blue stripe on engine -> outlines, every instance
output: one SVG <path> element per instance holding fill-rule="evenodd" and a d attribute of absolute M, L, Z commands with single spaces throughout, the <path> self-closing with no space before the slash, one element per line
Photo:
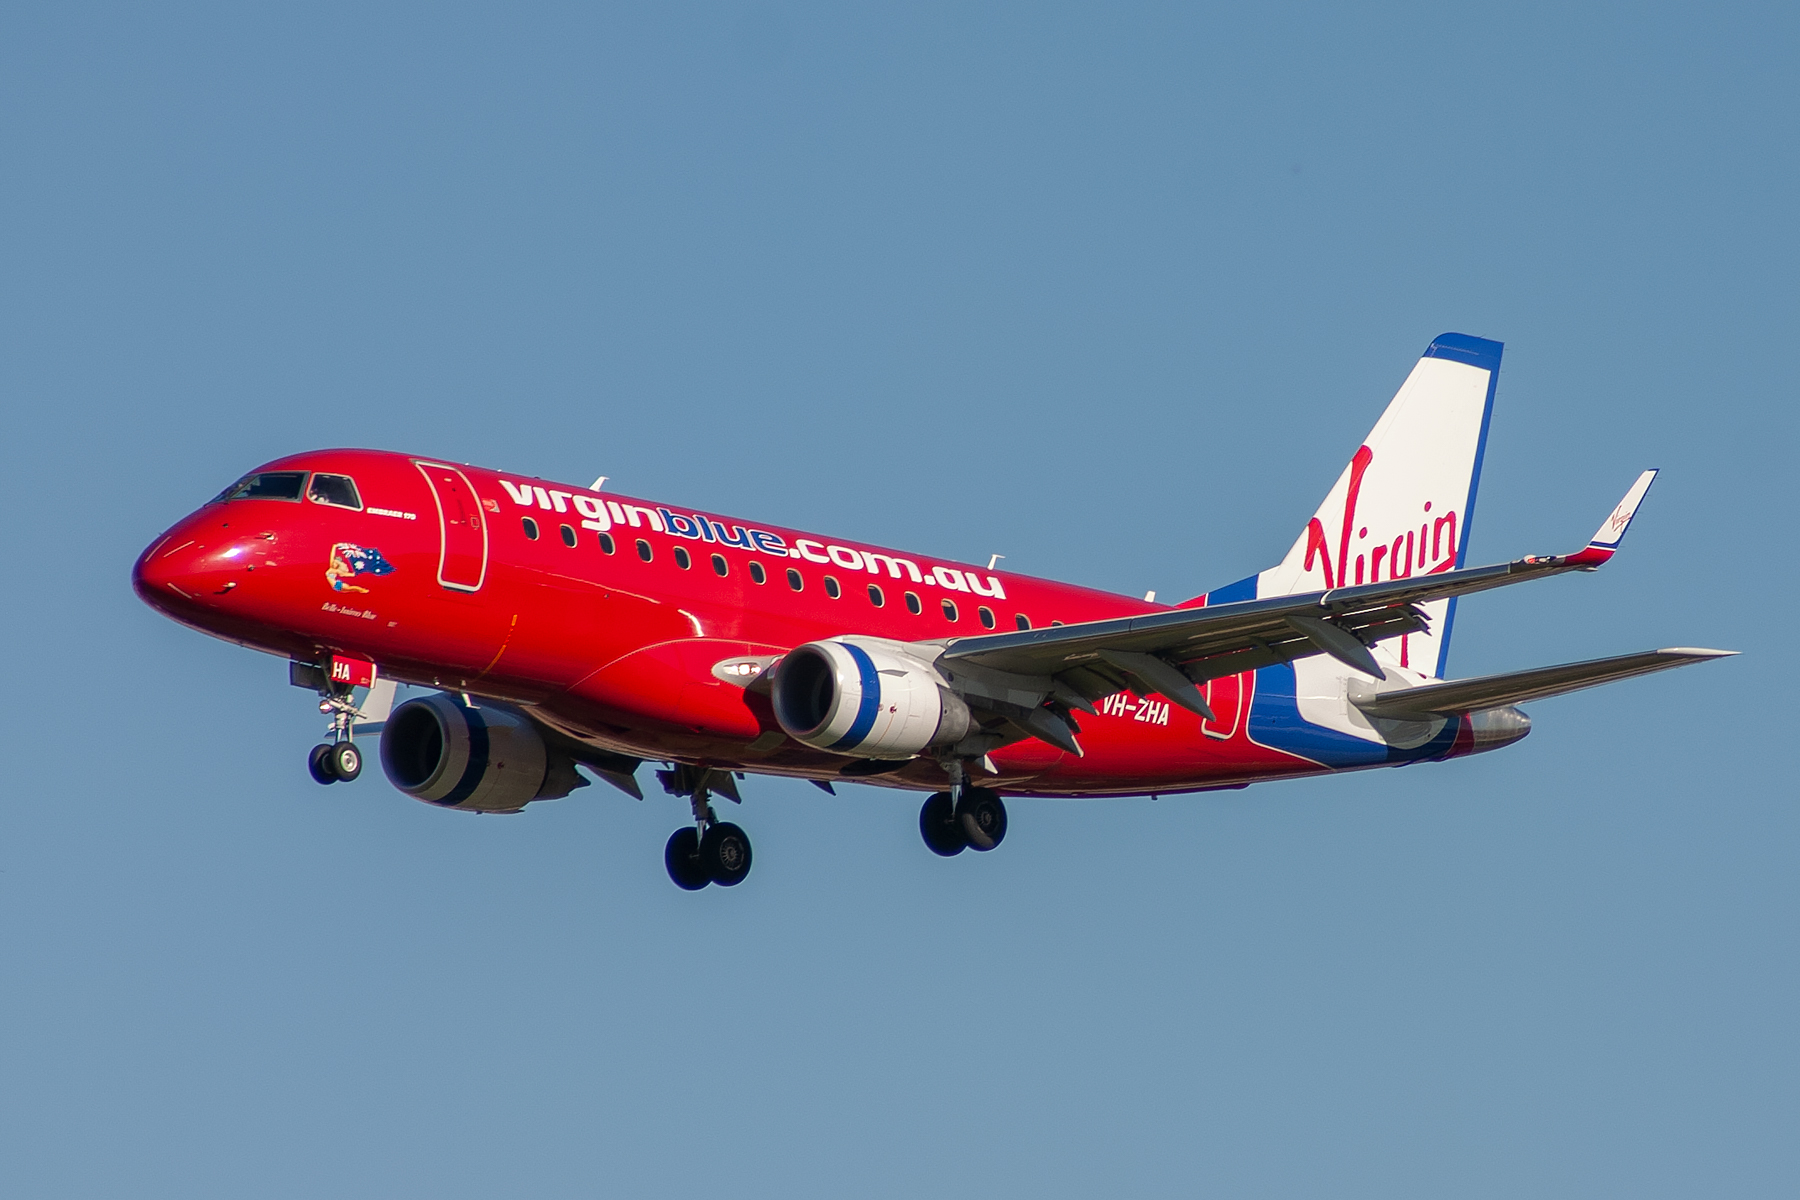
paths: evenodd
<path fill-rule="evenodd" d="M 490 740 L 487 728 L 479 710 L 458 706 L 465 719 L 469 737 L 469 758 L 464 773 L 454 789 L 437 803 L 445 807 L 455 806 L 468 799 L 478 787 L 486 772 L 489 762 Z"/>
<path fill-rule="evenodd" d="M 848 643 L 839 643 L 851 656 L 857 665 L 861 682 L 861 699 L 857 715 L 849 731 L 829 748 L 833 751 L 856 748 L 871 730 L 880 708 L 880 677 L 869 655 L 859 647 Z"/>

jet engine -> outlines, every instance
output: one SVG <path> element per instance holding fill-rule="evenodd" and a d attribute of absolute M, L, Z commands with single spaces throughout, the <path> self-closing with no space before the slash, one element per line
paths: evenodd
<path fill-rule="evenodd" d="M 537 729 L 518 712 L 489 702 L 475 708 L 446 693 L 408 700 L 391 713 L 381 734 L 380 755 L 386 777 L 403 793 L 442 807 L 485 812 L 517 812 L 534 799 L 559 798 L 586 782 L 575 772 L 572 759 L 547 746 Z"/>
<path fill-rule="evenodd" d="M 783 657 L 772 678 L 772 702 L 779 725 L 795 740 L 819 750 L 861 758 L 906 759 L 928 749 L 955 744 L 976 726 L 963 699 L 948 690 L 935 667 L 900 643 L 870 638 L 848 638 L 807 643 Z"/>

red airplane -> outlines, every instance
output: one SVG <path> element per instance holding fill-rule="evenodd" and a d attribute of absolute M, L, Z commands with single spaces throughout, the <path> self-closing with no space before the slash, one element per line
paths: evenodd
<path fill-rule="evenodd" d="M 1730 653 L 1681 647 L 1474 679 L 1443 679 L 1457 596 L 1600 565 L 1612 556 L 1655 472 L 1645 472 L 1584 550 L 1471 569 L 1463 565 L 1502 345 L 1449 333 L 1433 341 L 1284 559 L 1274 568 L 1172 606 L 911 553 L 401 453 L 347 449 L 301 453 L 258 467 L 157 539 L 136 561 L 133 585 L 146 603 L 203 632 L 290 659 L 290 682 L 317 691 L 332 732 L 309 758 L 319 783 L 354 780 L 362 769 L 357 733 L 379 732 L 383 771 L 402 792 L 446 809 L 509 814 L 588 784 L 578 766 L 640 798 L 635 771 L 651 759 L 666 791 L 689 799 L 693 820 L 669 838 L 664 862 L 681 888 L 739 884 L 751 868 L 750 839 L 712 807 L 749 772 L 927 792 L 919 827 L 932 852 L 991 851 L 1006 835 L 1004 796 L 1102 797 L 1214 790 L 1281 778 L 1442 760 L 1496 749 L 1523 738 L 1531 724 L 1515 704 Z M 434 690 L 390 710 L 397 681 Z"/>

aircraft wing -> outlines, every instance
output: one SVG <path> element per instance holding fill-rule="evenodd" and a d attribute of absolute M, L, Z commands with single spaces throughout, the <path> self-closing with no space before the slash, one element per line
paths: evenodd
<path fill-rule="evenodd" d="M 1511 562 L 1302 594 L 1250 600 L 1196 609 L 1181 609 L 1133 617 L 958 639 L 948 645 L 938 661 L 953 672 L 959 665 L 1017 676 L 1051 677 L 1057 685 L 1051 696 L 1069 707 L 1092 712 L 1091 702 L 1126 689 L 1161 695 L 1187 709 L 1211 717 L 1196 683 L 1324 652 L 1375 679 L 1387 678 L 1367 648 L 1376 641 L 1426 628 L 1426 619 L 1416 605 L 1576 570 L 1593 570 L 1611 558 L 1656 472 L 1644 471 L 1586 548 L 1574 554 L 1524 558 Z"/>
<path fill-rule="evenodd" d="M 1668 648 L 1627 655 L 1471 679 L 1442 682 L 1378 694 L 1367 699 L 1352 699 L 1363 712 L 1376 717 L 1399 719 L 1452 715 L 1531 701 L 1644 674 L 1734 655 L 1734 651 L 1694 648 Z"/>

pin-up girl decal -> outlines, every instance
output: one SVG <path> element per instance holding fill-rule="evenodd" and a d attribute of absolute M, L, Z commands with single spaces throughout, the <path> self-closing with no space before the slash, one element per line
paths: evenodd
<path fill-rule="evenodd" d="M 382 556 L 378 549 L 366 548 L 347 543 L 337 543 L 332 548 L 326 578 L 333 590 L 341 592 L 366 592 L 370 589 L 349 582 L 356 576 L 366 574 L 379 576 L 392 573 L 394 569 Z"/>

